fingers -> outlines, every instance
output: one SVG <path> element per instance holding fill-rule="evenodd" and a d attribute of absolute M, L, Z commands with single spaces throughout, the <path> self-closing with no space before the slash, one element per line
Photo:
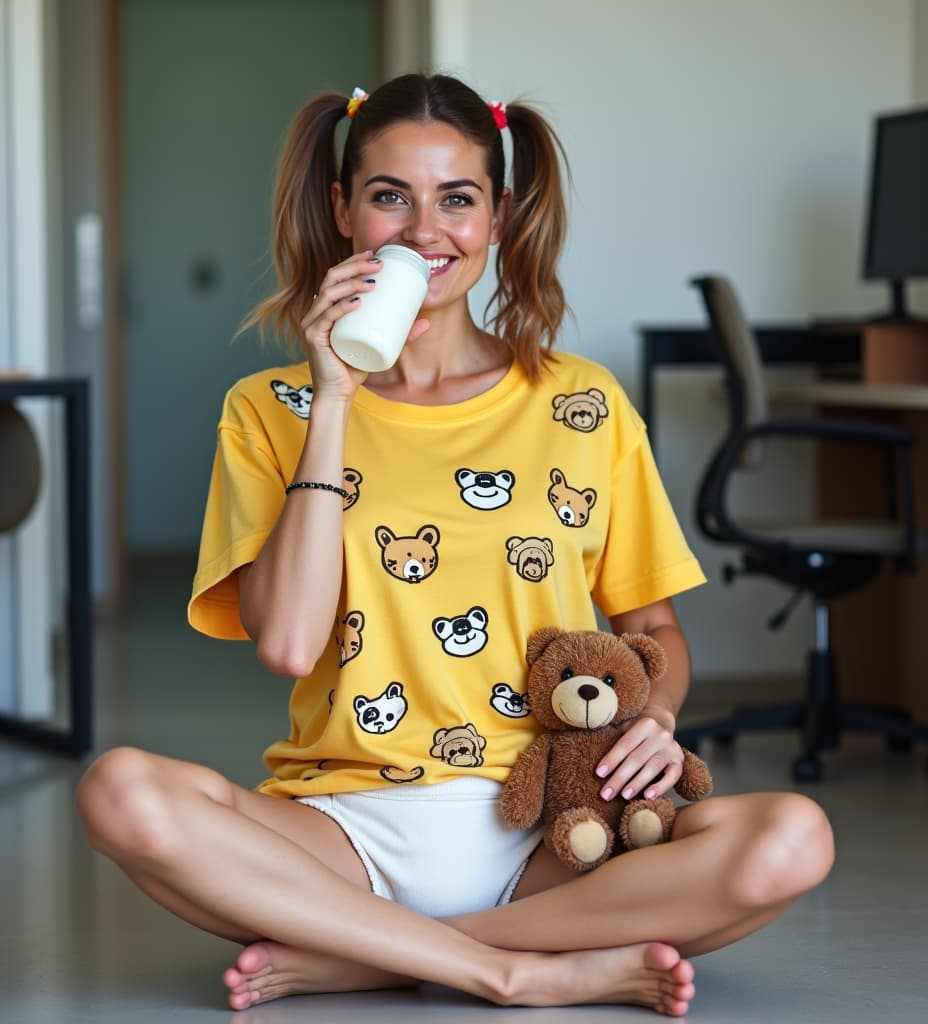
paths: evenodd
<path fill-rule="evenodd" d="M 640 794 L 650 800 L 668 792 L 682 776 L 683 754 L 672 733 L 650 718 L 642 718 L 635 723 L 601 761 L 596 770 L 597 775 L 604 780 L 600 791 L 602 798 L 609 800 L 620 794 L 626 801 Z"/>
<path fill-rule="evenodd" d="M 382 269 L 382 263 L 370 250 L 352 256 L 328 271 L 306 315 L 301 322 L 301 327 L 307 334 L 312 328 L 320 326 L 330 330 L 335 321 L 351 309 L 361 294 L 375 287 L 375 275 Z"/>

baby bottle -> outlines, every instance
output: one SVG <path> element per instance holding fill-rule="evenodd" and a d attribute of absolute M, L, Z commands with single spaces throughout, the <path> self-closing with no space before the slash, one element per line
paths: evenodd
<path fill-rule="evenodd" d="M 375 254 L 384 262 L 380 272 L 375 275 L 376 285 L 373 290 L 362 294 L 359 305 L 336 321 L 330 336 L 332 348 L 344 362 L 358 369 L 369 372 L 386 370 L 394 365 L 427 293 L 430 270 L 428 262 L 413 250 L 399 245 L 384 245 Z"/>

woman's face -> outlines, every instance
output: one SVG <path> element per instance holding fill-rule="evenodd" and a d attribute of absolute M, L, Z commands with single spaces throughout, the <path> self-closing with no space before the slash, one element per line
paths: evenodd
<path fill-rule="evenodd" d="M 445 122 L 400 122 L 369 141 L 353 179 L 351 201 L 346 203 L 339 184 L 332 185 L 338 231 L 352 240 L 354 251 L 376 250 L 384 244 L 399 244 L 413 249 L 429 261 L 431 268 L 429 288 L 423 307 L 435 309 L 461 299 L 479 281 L 487 262 L 489 244 L 497 242 L 506 199 L 494 211 L 491 182 L 487 175 L 483 149 Z"/>

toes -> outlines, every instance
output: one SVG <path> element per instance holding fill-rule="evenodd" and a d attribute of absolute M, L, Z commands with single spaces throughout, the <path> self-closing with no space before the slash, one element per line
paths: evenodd
<path fill-rule="evenodd" d="M 693 966 L 688 960 L 681 960 L 674 965 L 670 971 L 671 978 L 676 982 L 682 984 L 691 984 L 695 975 L 695 970 Z"/>
<path fill-rule="evenodd" d="M 230 966 L 224 973 L 222 977 L 223 982 L 229 989 L 234 989 L 245 983 L 246 978 L 235 968 Z"/>
<path fill-rule="evenodd" d="M 671 971 L 682 963 L 679 952 L 671 946 L 661 943 L 651 943 L 644 949 L 644 960 L 645 966 L 658 971 Z"/>
<path fill-rule="evenodd" d="M 689 1006 L 688 1001 L 676 1000 L 670 997 L 664 997 L 663 1006 L 664 1013 L 669 1016 L 682 1017 L 687 1013 Z"/>
<path fill-rule="evenodd" d="M 270 952 L 263 943 L 254 943 L 243 950 L 236 959 L 236 965 L 243 974 L 253 974 L 270 967 Z"/>

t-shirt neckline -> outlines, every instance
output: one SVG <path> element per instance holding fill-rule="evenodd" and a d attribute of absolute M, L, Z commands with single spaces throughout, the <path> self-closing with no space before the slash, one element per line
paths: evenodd
<path fill-rule="evenodd" d="M 515 359 L 503 376 L 493 385 L 479 394 L 460 402 L 444 405 L 420 405 L 402 402 L 380 396 L 362 385 L 356 393 L 354 401 L 355 407 L 370 415 L 389 420 L 425 424 L 432 423 L 437 424 L 465 420 L 481 415 L 508 401 L 516 391 L 527 384 L 527 379 L 519 363 Z"/>

